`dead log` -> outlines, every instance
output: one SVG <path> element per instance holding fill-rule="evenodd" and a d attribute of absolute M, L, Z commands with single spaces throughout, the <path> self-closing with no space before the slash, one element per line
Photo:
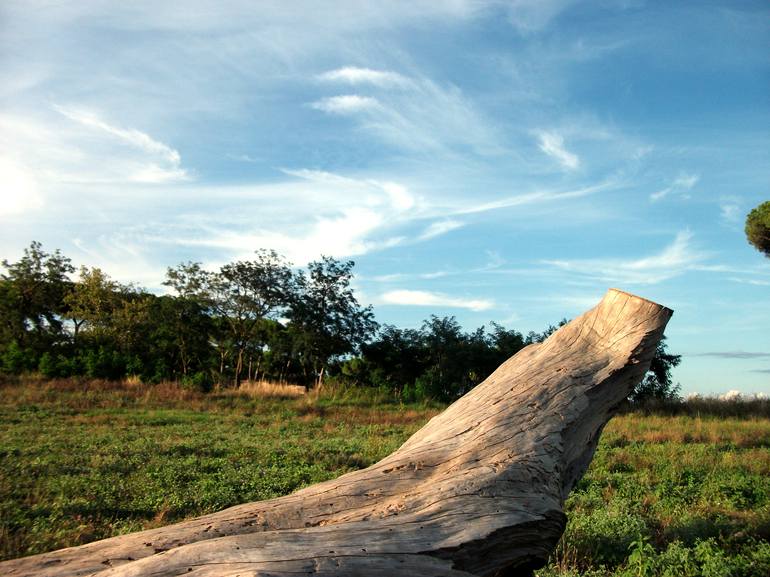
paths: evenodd
<path fill-rule="evenodd" d="M 646 372 L 672 311 L 650 301 L 612 289 L 597 306 L 557 331 L 542 344 L 530 345 L 504 363 L 482 383 L 429 422 L 394 453 L 374 465 L 278 499 L 241 505 L 185 522 L 0 564 L 0 574 L 11 576 L 96 575 L 106 577 L 194 575 L 199 576 L 285 576 L 301 574 L 324 576 L 523 576 L 545 563 L 565 528 L 564 500 L 589 465 L 604 425 Z"/>

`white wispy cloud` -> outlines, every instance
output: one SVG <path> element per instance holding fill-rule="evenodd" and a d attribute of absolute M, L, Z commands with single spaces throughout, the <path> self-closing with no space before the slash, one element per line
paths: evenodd
<path fill-rule="evenodd" d="M 321 184 L 336 184 L 348 186 L 359 186 L 365 184 L 365 182 L 354 178 L 346 177 L 342 175 L 322 170 L 310 169 L 296 169 L 282 168 L 280 171 L 287 175 L 299 178 L 304 180 Z"/>
<path fill-rule="evenodd" d="M 50 10 L 38 15 L 37 20 L 69 23 L 73 21 L 93 21 L 122 30 L 150 29 L 167 32 L 182 31 L 187 33 L 262 28 L 269 24 L 286 33 L 303 29 L 313 40 L 317 36 L 327 37 L 336 33 L 369 31 L 425 22 L 468 19 L 488 9 L 490 2 L 474 0 L 453 0 L 449 2 L 422 1 L 386 3 L 374 0 L 337 0 L 333 6 L 312 1 L 301 0 L 288 7 L 284 1 L 268 0 L 260 3 L 260 10 L 254 11 L 251 2 L 237 1 L 213 4 L 206 0 L 172 0 L 160 4 L 139 1 L 136 6 L 106 6 L 99 2 L 68 3 L 51 5 Z M 17 7 L 12 2 L 8 11 L 25 12 L 23 7 L 48 5 L 37 0 L 30 0 Z M 289 41 L 296 43 L 308 43 L 307 39 L 295 34 Z"/>
<path fill-rule="evenodd" d="M 740 206 L 734 203 L 724 203 L 720 205 L 720 213 L 722 218 L 727 221 L 734 222 L 739 222 L 741 218 L 740 210 Z"/>
<path fill-rule="evenodd" d="M 141 287 L 156 291 L 163 291 L 162 282 L 164 278 L 164 265 L 160 266 L 154 262 L 154 246 L 148 246 L 141 237 L 133 235 L 129 232 L 118 231 L 108 235 L 101 235 L 96 238 L 85 239 L 79 237 L 72 239 L 72 243 L 76 250 L 72 256 L 75 262 L 80 261 L 90 267 L 97 267 L 108 273 L 114 280 L 125 283 L 135 283 Z"/>
<path fill-rule="evenodd" d="M 689 198 L 688 192 L 697 184 L 700 179 L 699 174 L 691 174 L 682 172 L 672 181 L 670 185 L 651 194 L 650 195 L 650 200 L 654 202 L 658 201 L 672 194 L 677 194 L 685 199 Z"/>
<path fill-rule="evenodd" d="M 141 131 L 131 128 L 123 128 L 106 122 L 95 112 L 79 108 L 54 105 L 54 109 L 68 119 L 95 132 L 127 145 L 144 155 L 141 157 L 117 158 L 112 162 L 106 159 L 108 165 L 126 164 L 126 171 L 118 170 L 123 174 L 116 174 L 112 178 L 143 183 L 165 183 L 189 180 L 191 176 L 189 172 L 181 166 L 181 156 L 177 150 Z M 74 144 L 85 150 L 91 150 L 96 148 L 93 143 L 85 141 L 81 138 L 73 138 Z M 93 178 L 92 174 L 82 180 L 88 180 Z M 77 181 L 77 174 L 69 177 Z"/>
<path fill-rule="evenodd" d="M 331 82 L 342 82 L 354 85 L 364 84 L 368 84 L 380 87 L 407 86 L 411 82 L 407 77 L 395 72 L 384 70 L 379 70 L 349 66 L 328 71 L 317 76 L 319 80 Z"/>
<path fill-rule="evenodd" d="M 674 241 L 657 254 L 636 259 L 623 259 L 611 258 L 603 259 L 547 260 L 543 263 L 571 273 L 596 279 L 606 282 L 647 285 L 660 283 L 690 270 L 698 270 L 700 264 L 709 256 L 695 249 L 691 242 L 693 236 L 690 231 L 682 231 L 677 234 Z"/>
<path fill-rule="evenodd" d="M 539 142 L 538 145 L 541 151 L 555 159 L 559 162 L 564 169 L 571 170 L 577 169 L 580 165 L 580 160 L 577 155 L 567 150 L 564 145 L 564 139 L 562 135 L 553 131 L 539 131 L 536 133 Z"/>
<path fill-rule="evenodd" d="M 372 281 L 386 283 L 397 282 L 401 282 L 409 280 L 419 279 L 430 280 L 445 277 L 453 273 L 449 271 L 440 270 L 431 272 L 410 274 L 404 273 L 394 273 L 374 276 L 366 279 Z"/>
<path fill-rule="evenodd" d="M 81 109 L 70 108 L 54 104 L 54 109 L 66 117 L 85 126 L 96 129 L 111 135 L 135 147 L 152 154 L 156 154 L 170 164 L 179 165 L 181 159 L 178 151 L 161 142 L 154 139 L 145 133 L 135 129 L 126 129 L 110 125 L 93 112 Z"/>
<path fill-rule="evenodd" d="M 495 306 L 493 300 L 481 299 L 467 299 L 454 297 L 441 293 L 418 290 L 411 290 L 403 289 L 385 292 L 381 296 L 381 301 L 387 304 L 391 304 L 411 306 L 430 306 L 468 309 L 474 311 L 482 311 L 491 309 Z"/>
<path fill-rule="evenodd" d="M 73 194 L 69 202 L 79 202 L 84 191 L 71 192 L 64 189 L 70 185 L 110 185 L 110 191 L 90 207 L 95 209 L 103 204 L 105 198 L 115 198 L 118 185 L 137 184 L 168 185 L 191 180 L 191 173 L 182 166 L 180 154 L 177 150 L 139 130 L 119 127 L 105 121 L 96 113 L 70 107 L 54 106 L 27 113 L 0 113 L 0 181 L 3 185 L 3 200 L 0 215 L 18 214 L 45 207 L 44 215 L 56 210 L 59 204 L 50 204 L 53 197 L 64 203 L 68 195 Z"/>
<path fill-rule="evenodd" d="M 688 190 L 692 188 L 699 180 L 700 176 L 696 174 L 689 174 L 683 173 L 676 178 L 674 182 L 674 186 L 684 189 Z"/>
<path fill-rule="evenodd" d="M 379 108 L 379 101 L 375 98 L 353 94 L 349 94 L 323 98 L 310 104 L 312 108 L 331 114 L 348 115 L 355 114 L 360 112 L 373 110 Z"/>
<path fill-rule="evenodd" d="M 405 184 L 385 179 L 362 179 L 320 170 L 304 169 L 282 169 L 283 173 L 293 178 L 282 182 L 234 187 L 185 187 L 187 214 L 179 215 L 177 230 L 167 228 L 165 235 L 153 235 L 148 241 L 191 247 L 198 251 L 205 247 L 228 258 L 248 258 L 256 247 L 271 247 L 296 264 L 301 265 L 324 255 L 340 258 L 360 255 L 398 245 L 406 241 L 400 229 L 417 217 L 419 201 Z M 201 213 L 211 195 L 216 195 L 222 208 Z M 254 213 L 253 206 L 260 206 L 260 210 Z"/>
<path fill-rule="evenodd" d="M 352 67 L 346 67 L 320 75 L 331 74 L 333 78 L 355 84 L 367 83 L 375 88 L 385 88 L 387 84 L 393 85 L 397 82 L 402 91 L 378 91 L 376 97 L 354 94 L 340 95 L 322 98 L 311 103 L 309 107 L 331 114 L 358 117 L 360 128 L 394 146 L 414 152 L 449 152 L 458 147 L 469 147 L 478 153 L 500 155 L 505 151 L 498 128 L 454 85 L 443 86 L 424 76 L 406 77 L 391 71 Z"/>
<path fill-rule="evenodd" d="M 451 219 L 444 220 L 438 221 L 432 223 L 424 229 L 424 231 L 419 235 L 418 240 L 426 240 L 437 237 L 462 227 L 465 223 Z"/>
<path fill-rule="evenodd" d="M 575 0 L 511 0 L 506 4 L 508 8 L 509 19 L 512 25 L 520 32 L 525 34 L 537 32 L 544 28 L 565 9 L 575 2 Z"/>
<path fill-rule="evenodd" d="M 588 196 L 617 187 L 619 183 L 614 180 L 607 180 L 598 184 L 566 191 L 552 190 L 543 190 L 517 195 L 509 196 L 498 200 L 482 203 L 476 202 L 454 210 L 452 214 L 473 214 L 527 205 L 561 202 L 570 199 L 580 198 Z"/>
<path fill-rule="evenodd" d="M 357 188 L 363 191 L 374 189 L 384 192 L 389 200 L 392 207 L 399 211 L 405 211 L 414 207 L 418 204 L 418 199 L 409 191 L 408 187 L 398 182 L 368 178 L 364 179 L 348 177 L 326 171 L 307 169 L 282 169 L 283 173 L 312 182 L 327 185 L 339 185 Z M 371 204 L 378 204 L 378 199 L 370 198 L 367 202 Z"/>
<path fill-rule="evenodd" d="M 756 286 L 770 286 L 770 280 L 753 279 L 749 279 L 737 277 L 729 277 L 728 280 L 732 282 Z"/>
<path fill-rule="evenodd" d="M 733 224 L 741 223 L 745 217 L 745 211 L 743 208 L 739 198 L 731 196 L 725 196 L 720 199 L 719 205 L 721 218 L 728 223 Z"/>
<path fill-rule="evenodd" d="M 362 207 L 353 207 L 325 216 L 310 217 L 304 227 L 293 226 L 288 233 L 283 231 L 279 227 L 264 223 L 259 228 L 234 231 L 224 230 L 210 230 L 205 237 L 178 239 L 177 242 L 190 246 L 203 246 L 223 250 L 240 258 L 248 258 L 254 247 L 269 247 L 284 255 L 295 264 L 304 264 L 323 255 L 333 256 L 338 258 L 361 255 L 371 251 L 393 246 L 400 243 L 403 239 L 399 237 L 382 237 L 378 235 L 387 223 L 382 213 Z"/>
<path fill-rule="evenodd" d="M 236 154 L 229 153 L 225 155 L 228 159 L 239 162 L 251 163 L 255 163 L 263 161 L 265 159 L 258 158 L 244 153 Z"/>

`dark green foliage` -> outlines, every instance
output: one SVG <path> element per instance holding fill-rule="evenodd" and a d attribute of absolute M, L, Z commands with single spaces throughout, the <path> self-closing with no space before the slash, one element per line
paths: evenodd
<path fill-rule="evenodd" d="M 400 329 L 391 325 L 383 325 L 376 339 L 362 346 L 362 357 L 350 360 L 342 366 L 343 375 L 353 376 L 352 382 L 356 384 L 365 384 L 377 387 L 383 387 L 400 394 L 404 387 L 414 383 L 415 378 L 424 371 L 422 332 L 410 329 Z"/>
<path fill-rule="evenodd" d="M 351 286 L 353 261 L 341 262 L 329 257 L 324 257 L 319 261 L 311 262 L 308 266 L 308 274 L 298 273 L 295 278 L 295 291 L 288 315 L 303 350 L 302 360 L 320 384 L 330 361 L 343 355 L 357 352 L 360 346 L 369 340 L 377 328 L 371 307 L 361 307 L 354 296 Z"/>
<path fill-rule="evenodd" d="M 747 215 L 745 226 L 745 232 L 749 243 L 770 258 L 770 201 L 766 201 L 755 208 Z"/>
<path fill-rule="evenodd" d="M 7 343 L 2 354 L 2 371 L 11 374 L 18 374 L 27 371 L 34 370 L 39 362 L 34 352 L 29 349 L 23 349 L 14 339 L 11 342 Z"/>
<path fill-rule="evenodd" d="M 199 371 L 191 374 L 187 373 L 181 380 L 181 384 L 184 386 L 200 392 L 206 393 L 211 391 L 213 387 L 213 380 L 210 374 L 204 371 Z"/>
<path fill-rule="evenodd" d="M 274 251 L 257 250 L 255 259 L 250 261 L 239 261 L 222 266 L 218 272 L 205 271 L 199 263 L 180 264 L 176 269 L 168 268 L 166 284 L 174 288 L 180 296 L 198 303 L 215 321 L 212 326 L 215 330 L 212 340 L 219 350 L 220 364 L 220 378 L 224 378 L 225 359 L 229 357 L 231 361 L 233 380 L 237 386 L 242 379 L 247 350 L 255 346 L 260 347 L 264 344 L 257 341 L 260 323 L 263 319 L 281 314 L 292 300 L 294 289 L 294 276 L 288 263 Z"/>
<path fill-rule="evenodd" d="M 374 340 L 362 346 L 360 359 L 352 359 L 342 365 L 342 376 L 355 383 L 384 388 L 408 401 L 430 398 L 444 402 L 456 399 L 484 379 L 504 361 L 529 343 L 518 331 L 505 329 L 496 323 L 492 323 L 492 331 L 488 332 L 482 327 L 471 333 L 464 333 L 454 317 L 441 317 L 431 316 L 419 330 L 401 329 L 388 325 L 384 326 Z"/>
<path fill-rule="evenodd" d="M 69 260 L 57 251 L 49 255 L 34 241 L 17 263 L 2 262 L 7 272 L 0 279 L 0 371 L 10 375 L 37 371 L 50 378 L 81 376 L 100 379 L 136 378 L 149 384 L 173 379 L 199 391 L 246 380 L 268 380 L 313 386 L 320 385 L 323 378 L 384 390 L 405 401 L 429 399 L 445 402 L 454 400 L 472 388 L 525 345 L 542 342 L 567 321 L 527 335 L 493 324 L 465 333 L 454 317 L 429 317 L 418 330 L 384 326 L 378 331 L 371 306 L 362 307 L 351 289 L 354 262 L 325 257 L 309 264 L 306 271 L 294 271 L 275 251 L 257 250 L 253 260 L 228 263 L 215 272 L 204 270 L 199 263 L 188 262 L 168 269 L 166 283 L 177 295 L 156 296 L 134 286 L 119 284 L 98 268 L 81 268 L 77 282 L 66 276 L 74 271 Z M 679 363 L 679 356 L 668 354 L 663 343 L 659 348 L 647 378 L 634 393 L 634 400 L 673 398 L 678 390 L 671 384 L 670 369 Z"/>
<path fill-rule="evenodd" d="M 39 372 L 46 377 L 51 378 L 65 378 L 73 375 L 73 369 L 71 360 L 61 353 L 53 353 L 45 352 L 40 358 L 38 365 Z"/>
<path fill-rule="evenodd" d="M 75 270 L 69 259 L 60 254 L 58 250 L 51 254 L 46 253 L 39 242 L 32 242 L 18 262 L 13 263 L 3 260 L 2 265 L 7 271 L 0 276 L 0 335 L 3 344 L 15 342 L 23 348 L 31 348 L 38 356 L 62 338 L 62 322 L 61 315 L 65 311 L 64 298 L 72 286 L 67 275 Z"/>
<path fill-rule="evenodd" d="M 658 344 L 649 371 L 642 381 L 635 388 L 630 396 L 631 401 L 638 403 L 656 400 L 674 400 L 678 398 L 679 386 L 672 383 L 671 374 L 671 369 L 679 365 L 682 356 L 667 353 L 666 337 L 664 336 Z"/>
<path fill-rule="evenodd" d="M 149 332 L 149 340 L 153 346 L 152 356 L 163 361 L 162 366 L 167 368 L 166 373 L 183 379 L 189 375 L 207 371 L 215 359 L 208 339 L 214 330 L 212 320 L 198 302 L 193 299 L 181 296 L 176 298 L 169 296 L 163 296 L 151 300 L 150 316 L 153 320 Z"/>

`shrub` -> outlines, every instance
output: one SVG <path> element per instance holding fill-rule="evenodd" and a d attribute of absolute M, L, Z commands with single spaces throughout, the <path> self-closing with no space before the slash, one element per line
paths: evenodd
<path fill-rule="evenodd" d="M 184 387 L 203 392 L 208 392 L 212 390 L 214 384 L 210 374 L 204 371 L 199 371 L 190 375 L 185 375 L 181 381 Z"/>
<path fill-rule="evenodd" d="M 9 374 L 18 374 L 36 369 L 38 365 L 38 361 L 34 352 L 29 349 L 24 349 L 15 341 L 11 341 L 6 348 L 2 355 L 0 366 L 2 367 L 2 371 Z"/>

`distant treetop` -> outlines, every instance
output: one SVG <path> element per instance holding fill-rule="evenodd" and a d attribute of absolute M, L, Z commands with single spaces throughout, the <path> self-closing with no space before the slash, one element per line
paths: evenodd
<path fill-rule="evenodd" d="M 745 231 L 748 240 L 750 244 L 770 258 L 770 201 L 766 201 L 755 208 L 749 213 L 746 220 Z"/>

